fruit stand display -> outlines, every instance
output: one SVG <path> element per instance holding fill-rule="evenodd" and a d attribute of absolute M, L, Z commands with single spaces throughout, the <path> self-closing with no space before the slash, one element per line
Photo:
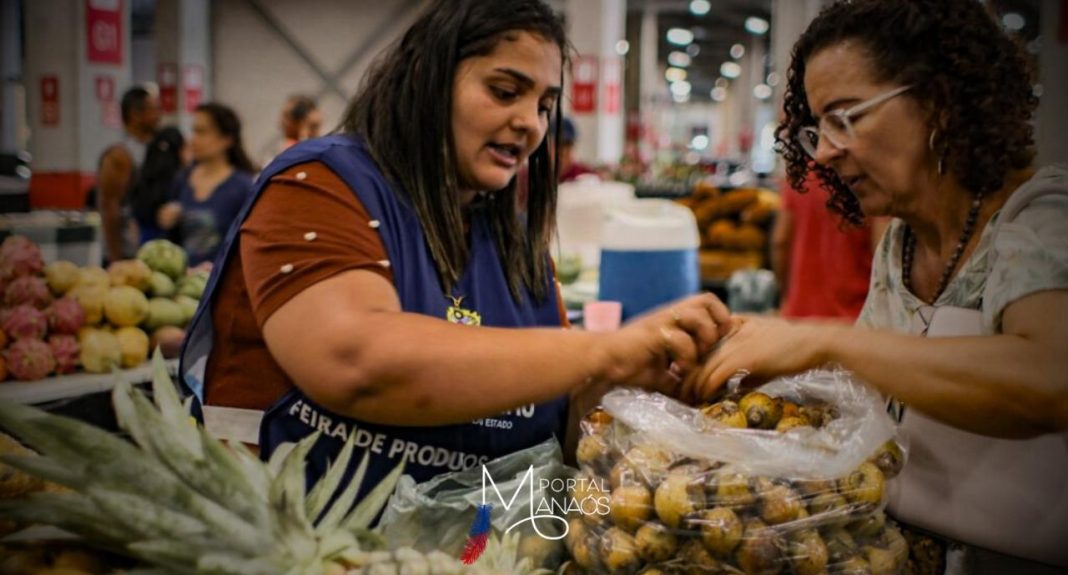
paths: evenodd
<path fill-rule="evenodd" d="M 319 434 L 312 435 L 289 449 L 279 449 L 266 465 L 240 444 L 223 444 L 190 422 L 159 356 L 153 368 L 153 403 L 140 390 L 121 382 L 112 393 L 116 414 L 132 442 L 86 424 L 13 403 L 0 402 L 0 425 L 34 449 L 32 453 L 12 441 L 0 441 L 0 518 L 8 518 L 8 531 L 30 525 L 53 525 L 79 537 L 78 542 L 100 551 L 80 555 L 83 562 L 71 568 L 72 555 L 56 553 L 54 540 L 6 543 L 0 549 L 0 573 L 47 573 L 64 562 L 64 575 L 107 573 L 135 567 L 138 573 L 190 573 L 292 575 L 407 573 L 538 574 L 530 559 L 521 557 L 517 534 L 493 535 L 477 564 L 468 566 L 441 551 L 424 553 L 408 548 L 392 549 L 371 524 L 393 490 L 402 472 L 400 465 L 351 510 L 367 464 L 365 457 L 350 479 L 346 473 L 356 445 L 354 434 L 321 480 L 311 490 L 305 485 L 304 460 Z"/>
<path fill-rule="evenodd" d="M 693 210 L 701 234 L 702 242 L 700 260 L 702 280 L 707 283 L 727 280 L 734 271 L 766 267 L 766 251 L 770 232 L 769 228 L 779 207 L 779 198 L 773 191 L 757 188 L 740 188 L 729 190 L 722 190 L 704 182 L 699 182 L 694 187 L 691 195 L 677 201 Z"/>
<path fill-rule="evenodd" d="M 67 261 L 44 263 L 39 246 L 22 236 L 9 236 L 0 247 L 0 292 L 3 296 L 0 313 L 0 382 L 9 379 L 25 382 L 37 382 L 53 376 L 51 381 L 81 373 L 109 374 L 116 370 L 136 368 L 145 364 L 150 349 L 158 345 L 171 357 L 176 354 L 184 337 L 183 327 L 191 320 L 207 281 L 207 271 L 187 271 L 185 253 L 177 246 L 164 240 L 151 242 L 142 247 L 136 259 L 116 262 L 106 269 L 90 266 L 81 268 Z M 0 394 L 5 394 L 5 386 L 0 386 Z"/>
<path fill-rule="evenodd" d="M 587 414 L 576 455 L 581 468 L 571 499 L 590 503 L 571 515 L 566 542 L 575 571 L 589 573 L 627 573 L 866 574 L 890 575 L 902 572 L 908 554 L 903 534 L 884 517 L 885 483 L 901 470 L 906 453 L 892 438 L 893 424 L 882 410 L 879 398 L 839 373 L 817 372 L 771 383 L 757 392 L 731 394 L 701 408 L 691 408 L 660 395 L 620 389 L 605 396 L 605 408 Z"/>

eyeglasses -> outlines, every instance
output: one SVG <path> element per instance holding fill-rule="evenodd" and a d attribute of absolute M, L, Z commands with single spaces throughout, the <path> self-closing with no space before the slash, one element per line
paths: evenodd
<path fill-rule="evenodd" d="M 868 110 L 909 90 L 912 86 L 902 86 L 862 102 L 846 110 L 835 110 L 826 114 L 820 118 L 818 127 L 812 126 L 801 127 L 797 136 L 797 141 L 808 155 L 815 160 L 821 136 L 826 137 L 828 142 L 840 150 L 848 147 L 854 141 L 855 133 L 851 119 Z"/>

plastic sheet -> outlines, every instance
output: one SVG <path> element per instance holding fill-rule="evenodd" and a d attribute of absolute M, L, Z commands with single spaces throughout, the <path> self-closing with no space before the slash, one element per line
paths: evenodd
<path fill-rule="evenodd" d="M 826 573 L 896 574 L 904 568 L 908 550 L 902 535 L 884 516 L 886 481 L 901 471 L 907 451 L 894 440 L 894 426 L 880 397 L 841 371 L 812 371 L 796 377 L 780 379 L 747 394 L 733 389 L 717 401 L 696 409 L 658 394 L 628 389 L 613 391 L 604 397 L 603 408 L 586 415 L 577 454 L 581 471 L 571 498 L 588 503 L 570 515 L 566 544 L 574 566 L 588 573 L 794 573 L 800 575 Z"/>

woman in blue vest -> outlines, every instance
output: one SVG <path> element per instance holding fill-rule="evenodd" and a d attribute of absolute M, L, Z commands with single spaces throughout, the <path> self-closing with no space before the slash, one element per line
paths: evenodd
<path fill-rule="evenodd" d="M 687 376 L 731 324 L 727 309 L 711 294 L 680 301 L 608 335 L 565 330 L 548 247 L 554 228 L 556 187 L 546 134 L 552 114 L 558 117 L 568 46 L 562 22 L 544 2 L 531 0 L 441 0 L 433 3 L 367 75 L 337 134 L 300 143 L 280 155 L 260 176 L 255 194 L 228 237 L 183 352 L 181 379 L 202 401 L 205 424 L 216 433 L 258 445 L 265 457 L 281 444 L 323 432 L 309 459 L 309 477 L 317 477 L 350 436 L 355 436 L 358 454 L 370 453 L 369 486 L 402 461 L 417 482 L 511 453 L 564 434 L 571 395 L 615 385 L 639 385 L 685 396 Z M 529 199 L 524 220 L 518 219 L 515 201 L 516 172 L 525 161 L 529 166 Z M 279 297 L 298 276 L 307 279 L 300 292 Z M 287 385 L 262 398 L 279 373 Z M 251 306 L 255 321 L 240 315 L 244 306 Z M 278 368 L 264 371 L 264 361 Z"/>

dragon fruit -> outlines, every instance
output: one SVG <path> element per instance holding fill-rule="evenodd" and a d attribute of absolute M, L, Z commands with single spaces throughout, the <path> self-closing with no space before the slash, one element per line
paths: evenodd
<path fill-rule="evenodd" d="M 12 307 L 24 304 L 28 304 L 41 309 L 46 308 L 52 301 L 52 296 L 44 279 L 30 276 L 23 276 L 12 281 L 5 291 L 5 304 Z"/>
<path fill-rule="evenodd" d="M 85 312 L 77 300 L 71 297 L 65 297 L 56 300 L 48 311 L 49 327 L 51 332 L 59 334 L 75 335 L 78 331 L 85 323 L 86 316 Z"/>
<path fill-rule="evenodd" d="M 73 372 L 77 369 L 79 362 L 79 358 L 81 349 L 76 337 L 73 335 L 53 335 L 48 338 L 48 343 L 50 347 L 56 363 L 55 370 L 57 374 L 68 374 Z"/>
<path fill-rule="evenodd" d="M 42 341 L 34 339 L 23 339 L 15 342 L 8 350 L 6 357 L 10 374 L 16 379 L 24 381 L 30 381 L 42 379 L 50 374 L 56 368 L 51 346 Z"/>
<path fill-rule="evenodd" d="M 3 318 L 3 329 L 11 339 L 18 340 L 29 339 L 42 340 L 47 332 L 48 322 L 45 313 L 30 305 L 22 305 L 8 311 Z"/>
<path fill-rule="evenodd" d="M 44 267 L 44 262 L 39 246 L 24 236 L 15 235 L 7 238 L 0 247 L 0 277 L 9 278 L 14 278 L 41 273 Z"/>

